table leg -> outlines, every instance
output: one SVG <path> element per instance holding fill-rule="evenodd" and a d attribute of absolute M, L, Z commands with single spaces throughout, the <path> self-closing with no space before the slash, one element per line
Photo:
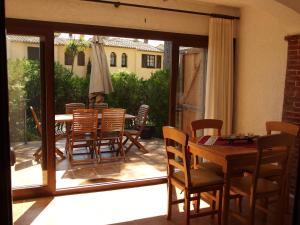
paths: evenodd
<path fill-rule="evenodd" d="M 65 151 L 67 156 L 69 149 L 69 145 L 70 131 L 70 126 L 72 126 L 68 123 L 66 123 L 66 138 Z"/>
<path fill-rule="evenodd" d="M 225 170 L 224 173 L 224 185 L 223 198 L 222 215 L 222 225 L 226 225 L 228 224 L 229 214 L 230 195 L 230 173 L 227 168 L 226 172 Z"/>

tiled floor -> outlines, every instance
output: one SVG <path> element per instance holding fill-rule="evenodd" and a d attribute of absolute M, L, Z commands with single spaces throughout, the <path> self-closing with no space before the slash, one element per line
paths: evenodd
<path fill-rule="evenodd" d="M 166 220 L 167 200 L 167 191 L 166 184 L 158 185 L 135 188 L 101 192 L 90 193 L 74 195 L 62 196 L 51 198 L 41 198 L 15 202 L 13 208 L 13 214 L 15 225 L 25 225 L 29 224 L 38 225 L 58 225 L 75 224 L 98 225 L 164 225 L 179 225 L 184 224 L 183 206 L 173 206 L 173 211 L 172 220 Z M 192 218 L 191 225 L 201 224 L 202 225 L 212 225 L 217 223 L 209 216 L 193 219 Z M 258 211 L 256 225 L 275 224 L 273 219 L 266 221 L 262 220 L 260 213 Z M 233 219 L 230 219 L 230 225 L 239 225 L 240 223 Z M 202 209 L 208 206 L 205 202 L 201 202 Z M 180 195 L 180 191 L 177 190 L 177 195 Z M 243 211 L 247 211 L 246 206 Z"/>
<path fill-rule="evenodd" d="M 68 159 L 61 160 L 60 158 L 57 158 L 56 163 L 56 182 L 57 188 L 64 188 L 87 184 L 116 181 L 123 181 L 139 179 L 143 179 L 157 177 L 166 176 L 166 156 L 164 151 L 163 142 L 161 139 L 150 139 L 146 140 L 141 140 L 141 142 L 149 152 L 145 154 L 140 151 L 134 146 L 131 149 L 126 156 L 126 162 L 119 160 L 111 162 L 107 162 L 99 163 L 93 162 L 82 164 L 70 164 Z M 30 142 L 26 145 L 20 145 L 15 148 L 17 159 L 16 165 L 12 169 L 12 179 L 13 187 L 32 185 L 42 185 L 42 173 L 41 164 L 34 161 L 33 154 L 40 145 L 40 142 Z M 74 156 L 74 159 L 83 159 L 91 157 L 87 154 Z M 65 142 L 62 140 L 56 144 L 59 148 L 63 151 Z M 81 149 L 80 152 L 86 152 L 86 149 Z"/>

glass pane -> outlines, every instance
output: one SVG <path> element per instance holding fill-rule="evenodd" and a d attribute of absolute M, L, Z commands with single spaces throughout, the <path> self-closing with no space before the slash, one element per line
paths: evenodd
<path fill-rule="evenodd" d="M 10 139 L 11 143 L 11 147 L 16 159 L 14 164 L 11 168 L 12 174 L 12 184 L 13 188 L 27 186 L 46 185 L 46 180 L 42 177 L 46 175 L 46 167 L 43 162 L 46 155 L 43 151 L 41 133 L 42 127 L 41 118 L 42 120 L 41 108 L 41 86 L 40 63 L 40 38 L 33 36 L 7 35 L 7 56 L 9 100 Z"/>
<path fill-rule="evenodd" d="M 127 114 L 136 115 L 142 103 L 150 106 L 148 119 L 142 135 L 137 141 L 144 147 L 146 152 L 134 145 L 126 153 L 126 161 L 120 159 L 108 160 L 108 158 L 117 155 L 118 144 L 109 144 L 108 146 L 101 146 L 101 156 L 103 161 L 97 162 L 93 153 L 89 147 L 89 143 L 85 141 L 79 142 L 77 137 L 73 138 L 78 143 L 74 143 L 73 152 L 67 138 L 72 138 L 72 120 L 65 121 L 56 119 L 56 131 L 58 135 L 56 141 L 57 151 L 63 152 L 65 159 L 56 154 L 56 185 L 57 189 L 84 185 L 99 184 L 111 182 L 121 182 L 166 176 L 166 162 L 161 130 L 162 125 L 166 124 L 168 119 L 169 73 L 162 68 L 164 57 L 164 41 L 144 40 L 105 36 L 98 42 L 94 42 L 94 36 L 62 33 L 57 33 L 54 41 L 55 65 L 55 110 L 56 118 L 70 117 L 72 110 L 67 110 L 72 102 L 75 108 L 91 108 L 100 110 L 99 102 L 103 101 L 108 104 L 108 108 L 125 108 Z M 114 91 L 104 95 L 100 89 L 93 94 L 94 98 L 89 97 L 89 84 L 99 87 L 105 85 L 101 76 L 110 77 Z M 126 129 L 138 129 L 137 120 L 126 119 Z M 77 65 L 79 55 L 74 47 L 85 53 L 85 65 Z M 65 55 L 68 51 L 73 52 L 73 58 L 65 61 Z M 101 80 L 92 75 L 93 65 L 97 73 Z M 130 147 L 131 141 L 127 140 L 124 148 Z M 102 73 L 107 65 L 107 73 Z M 60 132 L 68 134 L 60 137 Z M 72 152 L 72 161 L 68 155 Z M 99 120 L 99 129 L 102 124 Z M 98 43 L 102 43 L 100 48 Z"/>
<path fill-rule="evenodd" d="M 207 53 L 206 49 L 187 47 L 179 47 L 179 77 L 177 85 L 176 106 L 176 126 L 184 131 L 190 135 L 191 135 L 191 131 L 190 127 L 191 121 L 204 118 L 205 92 L 206 63 L 206 57 Z"/>

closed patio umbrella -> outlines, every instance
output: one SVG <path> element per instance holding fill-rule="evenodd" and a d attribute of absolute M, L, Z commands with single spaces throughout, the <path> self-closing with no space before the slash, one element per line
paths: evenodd
<path fill-rule="evenodd" d="M 94 36 L 92 42 L 92 47 L 91 68 L 91 72 L 89 90 L 89 94 L 90 104 L 93 104 L 103 102 L 104 98 L 104 94 L 108 94 L 113 91 L 112 83 L 111 81 L 108 64 L 103 45 L 103 41 L 101 37 L 102 36 Z"/>

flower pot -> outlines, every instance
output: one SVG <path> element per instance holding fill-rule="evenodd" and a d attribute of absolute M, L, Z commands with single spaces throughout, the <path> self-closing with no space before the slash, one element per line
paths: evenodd
<path fill-rule="evenodd" d="M 143 139 L 148 139 L 152 138 L 154 133 L 155 133 L 155 126 L 151 125 L 145 125 L 140 137 Z"/>

